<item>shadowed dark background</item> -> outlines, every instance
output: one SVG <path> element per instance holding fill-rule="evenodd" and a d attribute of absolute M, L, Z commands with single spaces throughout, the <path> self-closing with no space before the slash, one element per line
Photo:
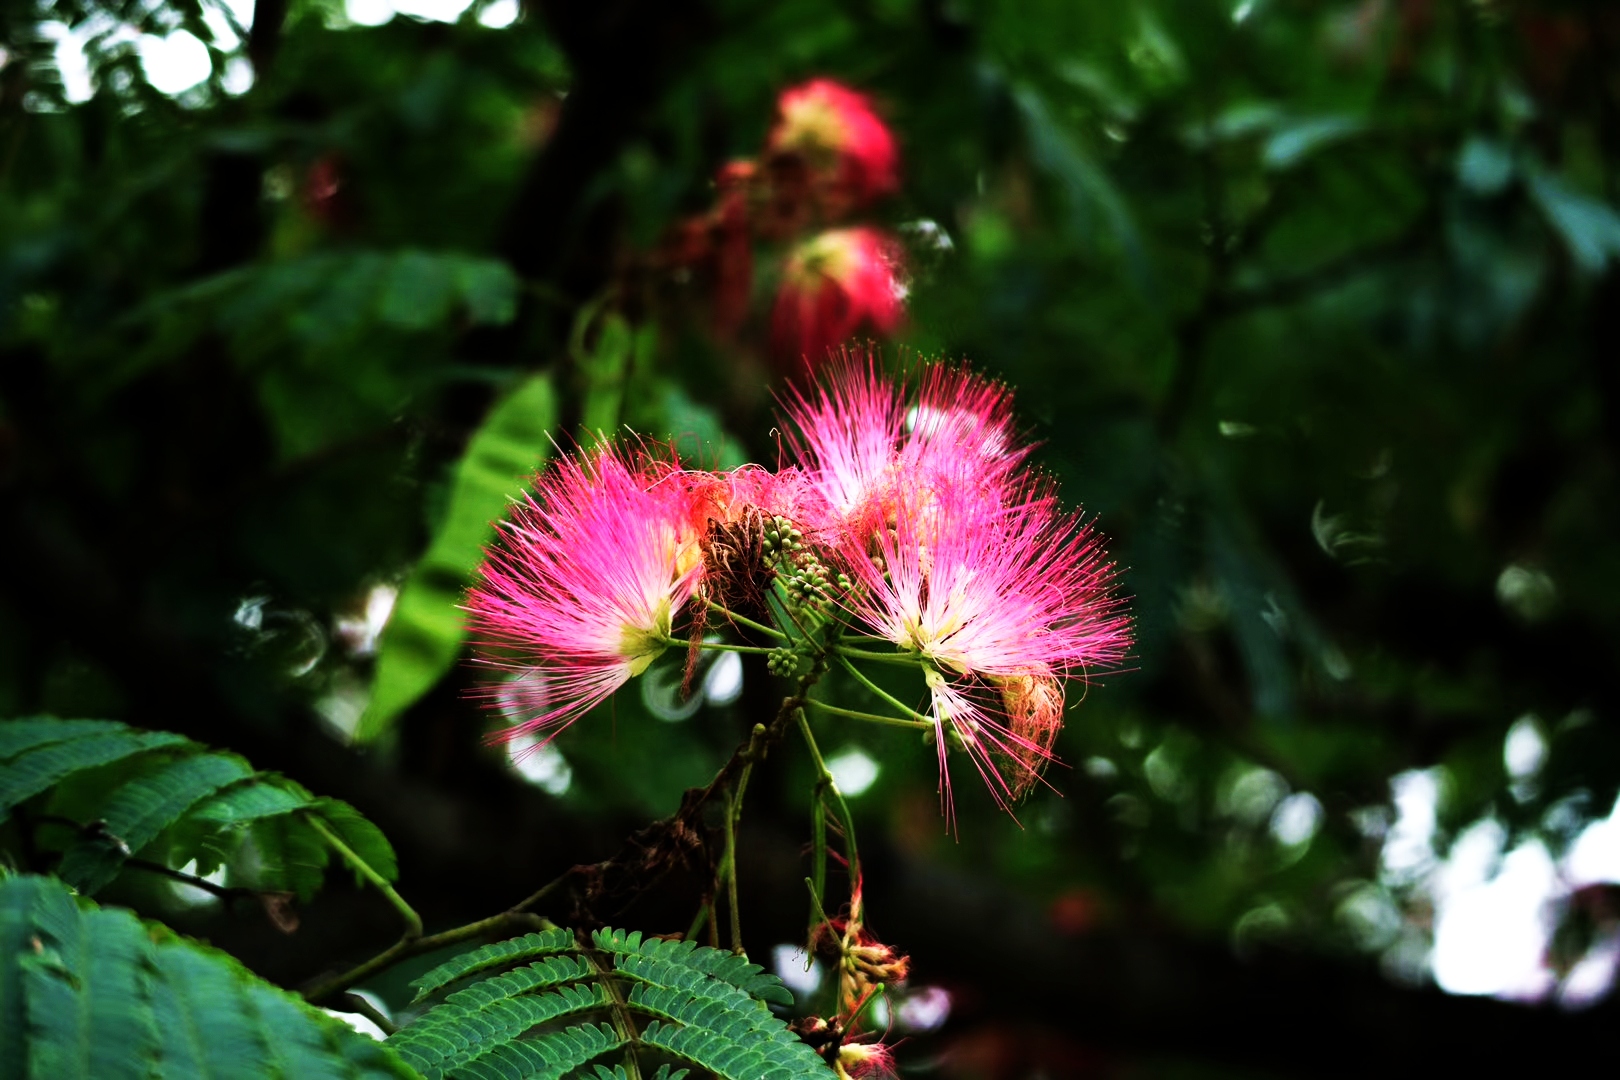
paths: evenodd
<path fill-rule="evenodd" d="M 1012 821 L 959 775 L 957 837 L 940 820 L 930 751 L 904 736 L 830 725 L 823 747 L 879 770 L 855 800 L 874 927 L 955 1003 L 946 1026 L 902 1045 L 901 1063 L 954 1077 L 1340 1075 L 1614 1059 L 1620 825 L 1603 832 L 1620 787 L 1614 666 L 1620 643 L 1616 468 L 1620 423 L 1620 17 L 1598 0 L 1110 3 L 629 3 L 480 5 L 450 23 L 401 17 L 361 27 L 332 0 L 261 0 L 237 28 L 213 5 L 0 1 L 0 535 L 0 713 L 112 717 L 226 747 L 362 809 L 399 849 L 402 890 L 435 929 L 497 912 L 575 863 L 599 861 L 710 775 L 785 692 L 761 665 L 744 664 L 741 696 L 677 721 L 635 687 L 567 732 L 528 779 L 497 746 L 454 635 L 377 631 L 389 597 L 452 605 L 470 567 L 446 555 L 502 505 L 459 498 L 493 405 L 547 377 L 556 406 L 532 431 L 500 429 L 532 463 L 585 428 L 629 425 L 722 464 L 777 461 L 766 322 L 781 249 L 761 243 L 751 317 L 733 337 L 713 333 L 704 277 L 672 272 L 657 256 L 676 222 L 710 207 L 722 163 L 758 153 L 782 87 L 825 74 L 872 94 L 901 144 L 901 191 L 863 215 L 906 240 L 909 321 L 889 350 L 964 359 L 1013 386 L 1039 462 L 1108 537 L 1138 629 L 1131 667 L 1073 695 L 1058 766 Z M 290 987 L 390 943 L 398 929 L 379 899 L 336 880 L 283 935 L 252 905 L 179 911 L 136 881 L 122 893 Z M 743 931 L 756 958 L 801 935 L 810 767 L 786 744 L 753 782 L 742 835 Z M 1551 868 L 1544 903 L 1502 910 L 1498 939 L 1546 941 L 1519 975 L 1453 977 L 1514 1002 L 1444 992 L 1446 914 L 1467 901 L 1453 846 L 1469 847 L 1475 893 L 1524 851 Z M 677 879 L 598 917 L 651 933 L 685 929 L 698 885 Z M 211 75 L 170 93 L 141 42 L 183 31 L 209 46 Z M 1607 850 L 1610 882 L 1581 876 Z"/>

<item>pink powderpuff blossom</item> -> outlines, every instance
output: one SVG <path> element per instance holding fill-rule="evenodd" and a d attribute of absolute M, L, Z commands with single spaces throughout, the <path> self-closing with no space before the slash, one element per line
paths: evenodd
<path fill-rule="evenodd" d="M 1065 681 L 1117 666 L 1129 646 L 1129 621 L 1114 593 L 1115 574 L 1088 525 L 1060 511 L 1052 487 L 1023 468 L 1030 447 L 1017 435 L 1008 389 L 960 368 L 935 364 L 921 371 L 915 395 L 879 370 L 875 358 L 844 355 L 810 391 L 792 391 L 785 404 L 794 429 L 788 443 L 827 502 L 826 533 L 837 535 L 841 562 L 857 585 L 846 602 L 856 625 L 924 659 L 940 756 L 942 800 L 950 814 L 950 782 L 945 757 L 951 742 L 963 747 L 1000 804 L 1008 807 L 1038 779 L 1061 728 Z"/>
<path fill-rule="evenodd" d="M 504 524 L 499 542 L 491 548 L 467 601 L 471 640 L 494 654 L 492 664 L 531 673 L 538 686 L 527 696 L 537 714 L 503 733 L 509 738 L 525 733 L 550 738 L 643 671 L 669 645 L 673 624 L 700 581 L 702 556 L 681 484 L 668 482 L 674 470 L 644 453 L 609 448 L 561 459 L 540 477 Z"/>
<path fill-rule="evenodd" d="M 808 390 L 790 389 L 783 401 L 790 421 L 788 447 L 805 465 L 809 481 L 821 492 L 836 526 L 865 536 L 891 519 L 897 499 L 923 497 L 919 478 L 953 476 L 991 487 L 994 500 L 1028 453 L 1014 431 L 1010 394 L 1004 386 L 952 365 L 933 364 L 922 370 L 914 402 L 905 383 L 882 372 L 873 353 L 844 353 L 827 364 L 822 378 Z"/>
<path fill-rule="evenodd" d="M 878 490 L 887 485 L 898 462 L 898 450 L 905 433 L 906 403 L 902 385 L 880 372 L 874 355 L 844 352 L 823 368 L 823 377 L 804 390 L 792 386 L 782 400 L 789 422 L 786 439 L 789 452 L 802 463 L 809 481 L 823 498 L 830 518 L 824 524 L 835 527 L 857 512 Z"/>
<path fill-rule="evenodd" d="M 863 332 L 886 336 L 898 328 L 903 318 L 905 288 L 899 276 L 899 244 L 889 235 L 870 227 L 855 227 L 823 232 L 796 247 L 787 258 L 772 315 L 772 352 L 780 364 L 790 367 L 800 363 L 813 367 L 825 361 L 833 350 Z"/>
<path fill-rule="evenodd" d="M 778 100 L 779 118 L 767 138 L 770 152 L 800 154 L 814 170 L 826 174 L 838 190 L 840 201 L 856 207 L 899 188 L 898 152 L 893 134 L 879 117 L 870 98 L 835 81 L 819 77 L 783 91 Z"/>
<path fill-rule="evenodd" d="M 840 1044 L 834 1065 L 834 1074 L 842 1080 L 889 1080 L 897 1075 L 892 1049 L 880 1042 L 848 1041 Z"/>
<path fill-rule="evenodd" d="M 930 662 L 925 671 L 941 758 L 941 794 L 949 812 L 949 777 L 945 769 L 946 741 L 954 735 L 1003 807 L 1017 800 L 1040 775 L 1062 721 L 1062 680 L 1117 666 L 1129 646 L 1129 623 L 1113 590 L 1115 575 L 1090 528 L 1073 515 L 1062 514 L 1046 486 L 1028 479 L 986 483 L 969 473 L 913 473 L 899 481 L 921 495 L 895 501 L 888 527 L 874 530 L 865 542 L 852 533 L 844 555 L 850 574 L 860 587 L 851 594 L 850 607 L 857 624 Z"/>

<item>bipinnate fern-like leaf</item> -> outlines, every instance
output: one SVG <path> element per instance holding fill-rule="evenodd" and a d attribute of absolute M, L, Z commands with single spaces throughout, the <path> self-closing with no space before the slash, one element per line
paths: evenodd
<path fill-rule="evenodd" d="M 227 955 L 178 937 L 123 910 L 99 908 L 78 899 L 56 878 L 21 875 L 0 879 L 0 1080 L 107 1080 L 169 1078 L 268 1080 L 413 1080 L 417 1075 L 391 1050 L 252 975 Z"/>
<path fill-rule="evenodd" d="M 644 938 L 638 933 L 601 929 L 584 942 L 568 931 L 555 928 L 471 950 L 419 977 L 417 1003 L 437 1002 L 387 1041 L 428 1080 L 628 1080 L 633 1076 L 669 1080 L 687 1076 L 733 1080 L 825 1080 L 832 1070 L 769 1009 L 769 1003 L 791 1004 L 792 996 L 780 980 L 738 955 L 689 943 Z"/>
<path fill-rule="evenodd" d="M 114 879 L 132 856 L 140 854 L 175 868 L 195 861 L 200 874 L 224 867 L 252 888 L 296 893 L 305 900 L 318 889 L 333 853 L 314 826 L 318 821 L 388 881 L 397 875 L 394 853 L 381 831 L 344 802 L 317 797 L 284 777 L 257 771 L 239 756 L 214 751 L 172 733 L 140 731 L 112 721 L 33 718 L 0 722 L 0 824 L 23 808 L 41 825 L 34 846 L 62 852 L 57 874 L 82 892 L 91 895 Z M 250 845 L 254 858 L 243 858 Z"/>

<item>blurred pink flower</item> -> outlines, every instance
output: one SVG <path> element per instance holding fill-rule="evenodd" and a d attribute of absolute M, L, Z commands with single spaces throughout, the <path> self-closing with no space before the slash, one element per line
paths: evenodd
<path fill-rule="evenodd" d="M 785 152 L 801 154 L 814 170 L 825 172 L 838 189 L 841 201 L 860 206 L 899 187 L 897 148 L 893 134 L 878 116 L 870 98 L 835 81 L 821 77 L 783 91 L 778 100 L 779 117 L 768 138 L 768 150 L 779 153 Z"/>
<path fill-rule="evenodd" d="M 899 245 L 885 233 L 869 227 L 854 227 L 821 233 L 794 248 L 785 263 L 772 317 L 772 351 L 780 365 L 791 368 L 801 363 L 812 368 L 826 361 L 831 351 L 863 332 L 888 336 L 903 321 L 905 288 L 899 277 Z"/>

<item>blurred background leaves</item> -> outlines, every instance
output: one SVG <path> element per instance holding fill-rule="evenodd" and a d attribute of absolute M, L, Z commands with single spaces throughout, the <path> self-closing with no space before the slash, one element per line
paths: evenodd
<path fill-rule="evenodd" d="M 1110 3 L 510 3 L 394 8 L 377 0 L 129 3 L 0 1 L 0 343 L 0 708 L 105 717 L 194 736 L 354 804 L 395 842 L 402 890 L 437 925 L 498 911 L 572 863 L 598 860 L 715 767 L 783 691 L 751 662 L 708 689 L 695 712 L 628 692 L 547 748 L 512 754 L 485 741 L 502 719 L 470 698 L 455 601 L 504 502 L 552 450 L 627 425 L 708 465 L 777 461 L 766 317 L 782 249 L 760 241 L 750 314 L 733 335 L 712 330 L 710 282 L 659 259 L 672 228 L 713 205 L 720 165 L 760 151 L 779 89 L 820 74 L 871 93 L 901 142 L 902 190 L 866 215 L 907 240 L 909 313 L 899 344 L 1006 378 L 1049 469 L 1110 538 L 1138 624 L 1133 668 L 1090 687 L 1056 748 L 1068 764 L 1009 821 L 984 799 L 960 798 L 960 840 L 944 834 L 927 751 L 901 732 L 831 729 L 824 746 L 877 769 L 855 802 L 871 867 L 871 918 L 954 1003 L 946 1027 L 901 1049 L 955 1076 L 1355 1073 L 1374 1063 L 1532 1064 L 1566 1043 L 1600 1053 L 1620 935 L 1608 896 L 1620 874 L 1615 658 L 1620 652 L 1616 458 L 1620 437 L 1620 17 L 1598 0 Z M 799 935 L 807 763 L 779 753 L 744 822 L 746 927 L 755 956 Z M 339 885 L 307 907 L 298 935 L 198 907 L 191 927 L 289 984 L 387 942 L 387 914 Z M 683 929 L 696 898 L 672 893 L 632 899 L 618 921 L 653 932 Z M 1562 1012 L 1441 995 L 1448 989 L 1567 1006 Z M 1002 994 L 1012 968 L 1032 992 Z"/>

